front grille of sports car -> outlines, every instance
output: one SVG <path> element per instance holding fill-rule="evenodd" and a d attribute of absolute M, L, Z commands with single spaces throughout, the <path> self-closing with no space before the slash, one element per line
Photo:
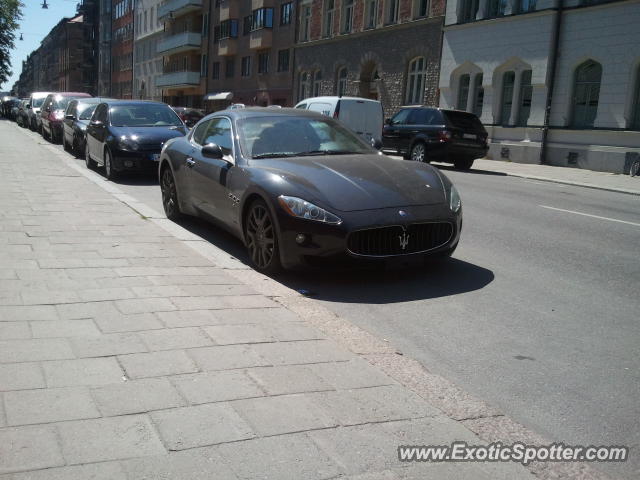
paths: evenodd
<path fill-rule="evenodd" d="M 451 238 L 453 234 L 453 225 L 448 222 L 426 223 L 412 224 L 406 227 L 398 226 L 392 226 L 356 231 L 350 234 L 347 241 L 348 250 L 355 255 L 368 256 L 393 256 L 420 253 L 435 249 L 446 244 Z"/>

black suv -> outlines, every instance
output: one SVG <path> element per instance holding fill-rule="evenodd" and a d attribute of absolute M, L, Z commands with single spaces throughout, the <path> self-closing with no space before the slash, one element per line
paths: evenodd
<path fill-rule="evenodd" d="M 403 155 L 405 159 L 428 162 L 433 161 L 449 163 L 453 163 L 456 169 L 470 169 L 475 159 L 484 157 L 488 150 L 487 138 L 488 134 L 476 115 L 463 111 L 449 110 L 420 106 L 415 107 L 403 107 L 392 119 L 386 119 L 382 137 L 383 149 L 395 151 Z"/>

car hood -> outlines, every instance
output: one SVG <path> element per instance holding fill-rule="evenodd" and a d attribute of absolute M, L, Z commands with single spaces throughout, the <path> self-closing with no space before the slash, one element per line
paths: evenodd
<path fill-rule="evenodd" d="M 112 126 L 110 129 L 114 137 L 130 139 L 142 145 L 160 145 L 172 138 L 184 136 L 186 134 L 186 130 L 182 127 L 173 128 L 165 127 L 116 127 Z"/>
<path fill-rule="evenodd" d="M 354 211 L 396 207 L 426 205 L 442 203 L 446 201 L 446 197 L 441 179 L 434 168 L 426 164 L 398 160 L 382 155 L 344 155 L 255 160 L 255 164 L 272 172 L 304 191 L 308 201 L 320 201 L 323 206 L 342 211 Z"/>

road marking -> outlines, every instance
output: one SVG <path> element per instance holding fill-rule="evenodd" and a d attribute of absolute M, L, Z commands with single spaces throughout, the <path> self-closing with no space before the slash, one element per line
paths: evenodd
<path fill-rule="evenodd" d="M 595 215 L 569 210 L 562 209 L 554 207 L 542 205 L 539 205 L 540 207 L 552 210 L 558 211 L 595 218 L 605 220 L 626 224 L 640 227 L 640 223 L 636 223 L 617 219 L 606 217 Z"/>

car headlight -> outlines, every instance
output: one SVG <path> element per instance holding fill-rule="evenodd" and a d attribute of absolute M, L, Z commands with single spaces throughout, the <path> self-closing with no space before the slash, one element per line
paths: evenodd
<path fill-rule="evenodd" d="M 136 142 L 126 138 L 122 138 L 118 140 L 118 146 L 123 150 L 133 151 L 138 150 L 139 146 Z"/>
<path fill-rule="evenodd" d="M 279 203 L 286 212 L 292 216 L 334 225 L 340 224 L 342 221 L 339 217 L 311 203 L 299 198 L 281 195 L 278 198 Z"/>
<path fill-rule="evenodd" d="M 462 205 L 461 199 L 459 194 L 455 186 L 451 185 L 450 190 L 450 209 L 455 213 L 459 211 Z"/>

